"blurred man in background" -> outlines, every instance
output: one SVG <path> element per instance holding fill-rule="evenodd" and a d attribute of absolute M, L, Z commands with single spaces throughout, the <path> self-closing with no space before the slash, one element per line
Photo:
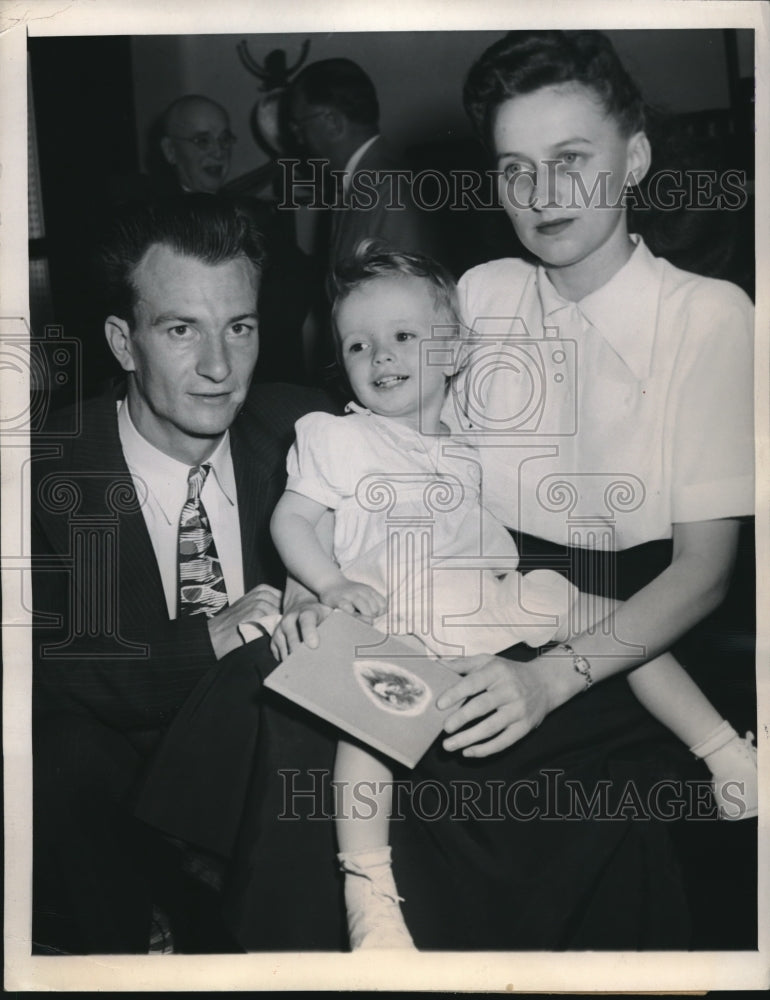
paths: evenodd
<path fill-rule="evenodd" d="M 400 249 L 436 254 L 431 215 L 416 206 L 411 191 L 410 172 L 379 131 L 379 103 L 374 85 L 366 73 L 350 59 L 334 58 L 309 64 L 291 82 L 288 97 L 289 128 L 309 158 L 326 160 L 330 170 L 341 172 L 341 190 L 334 188 L 330 193 L 332 207 L 328 265 L 330 269 L 341 259 L 351 254 L 360 240 L 367 237 L 379 238 Z M 367 175 L 360 188 L 361 175 Z"/>
<path fill-rule="evenodd" d="M 230 165 L 231 151 L 236 139 L 230 128 L 229 117 L 224 108 L 209 98 L 198 95 L 186 95 L 175 100 L 166 110 L 161 119 L 161 149 L 167 163 L 173 168 L 180 190 L 187 192 L 217 193 L 225 181 Z"/>

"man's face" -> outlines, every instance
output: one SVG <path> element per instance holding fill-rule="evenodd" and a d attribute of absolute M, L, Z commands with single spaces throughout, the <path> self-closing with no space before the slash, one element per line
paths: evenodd
<path fill-rule="evenodd" d="M 323 158 L 329 156 L 329 144 L 328 125 L 329 109 L 323 107 L 310 104 L 301 92 L 297 91 L 292 93 L 289 102 L 289 127 L 294 137 L 305 152 L 310 156 Z"/>
<path fill-rule="evenodd" d="M 141 434 L 159 450 L 186 464 L 197 464 L 208 456 L 234 420 L 244 401 L 258 355 L 257 306 L 258 277 L 251 262 L 240 258 L 212 266 L 159 244 L 152 245 L 136 267 L 133 278 L 137 293 L 133 329 L 122 318 L 108 317 L 106 328 L 111 347 L 124 369 L 130 373 L 128 398 L 130 416 Z"/>
<path fill-rule="evenodd" d="M 173 165 L 180 183 L 186 189 L 192 192 L 216 193 L 223 184 L 229 169 L 233 138 L 230 131 L 228 118 L 222 109 L 212 102 L 200 100 L 184 104 L 173 113 L 168 125 L 168 134 L 162 139 L 162 148 L 167 161 Z"/>

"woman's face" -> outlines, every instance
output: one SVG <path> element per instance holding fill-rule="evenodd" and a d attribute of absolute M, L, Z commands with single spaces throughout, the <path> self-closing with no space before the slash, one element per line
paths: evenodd
<path fill-rule="evenodd" d="M 502 203 L 522 243 L 550 269 L 576 269 L 599 284 L 617 270 L 619 257 L 624 261 L 630 253 L 622 195 L 627 184 L 641 180 L 649 164 L 649 143 L 642 132 L 625 138 L 614 118 L 606 113 L 593 91 L 577 83 L 545 87 L 532 93 L 511 98 L 499 107 L 494 120 L 493 134 Z"/>

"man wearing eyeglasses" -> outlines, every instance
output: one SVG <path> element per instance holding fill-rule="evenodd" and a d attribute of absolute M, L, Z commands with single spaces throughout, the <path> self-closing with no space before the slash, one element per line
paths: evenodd
<path fill-rule="evenodd" d="M 236 138 L 231 131 L 228 114 L 220 105 L 208 98 L 198 95 L 186 95 L 175 100 L 166 110 L 162 119 L 161 149 L 166 160 L 173 168 L 180 186 L 186 192 L 218 193 L 229 171 L 231 151 Z"/>
<path fill-rule="evenodd" d="M 438 248 L 431 213 L 422 210 L 413 197 L 410 172 L 380 133 L 378 96 L 372 80 L 355 62 L 342 58 L 332 58 L 308 64 L 292 81 L 288 94 L 288 125 L 296 141 L 312 160 L 325 161 L 337 182 L 332 210 L 328 264 L 330 268 L 354 251 L 360 240 L 369 237 L 380 238 L 400 249 L 437 254 Z"/>

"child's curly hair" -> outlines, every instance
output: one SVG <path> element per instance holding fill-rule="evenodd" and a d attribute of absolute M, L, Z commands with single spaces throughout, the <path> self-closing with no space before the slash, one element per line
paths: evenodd
<path fill-rule="evenodd" d="M 454 278 L 444 266 L 426 255 L 394 249 L 382 240 L 369 238 L 360 241 L 352 255 L 342 260 L 329 275 L 327 286 L 332 305 L 332 318 L 333 324 L 337 308 L 351 292 L 371 280 L 386 277 L 410 276 L 426 280 L 431 285 L 437 307 L 447 312 L 453 321 L 461 326 L 457 288 Z"/>

